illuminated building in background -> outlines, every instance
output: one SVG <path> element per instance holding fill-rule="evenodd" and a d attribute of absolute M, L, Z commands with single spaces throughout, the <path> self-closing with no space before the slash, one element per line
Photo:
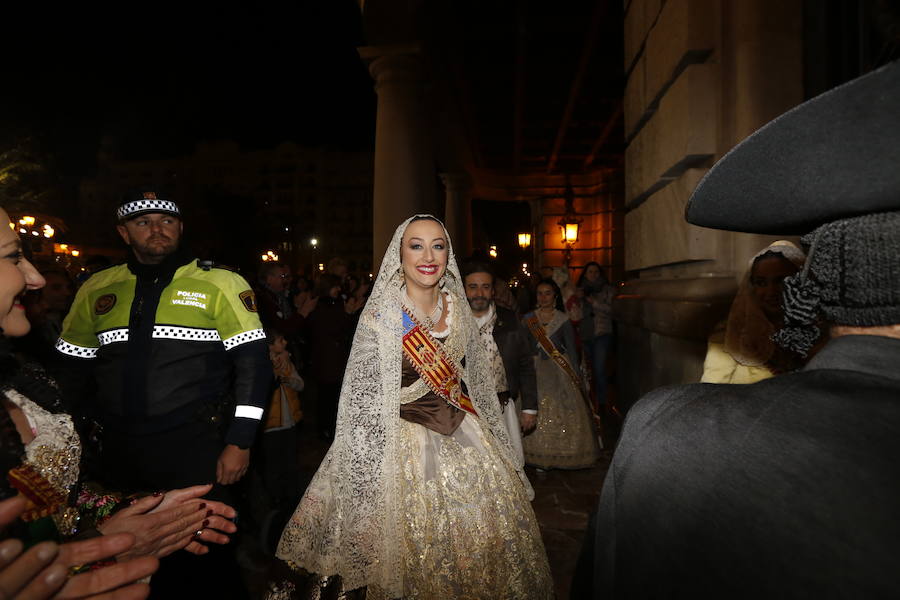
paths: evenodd
<path fill-rule="evenodd" d="M 294 265 L 313 264 L 309 241 L 315 234 L 320 240 L 315 253 L 320 260 L 340 256 L 347 260 L 352 270 L 365 272 L 371 269 L 373 160 L 371 152 L 352 153 L 306 148 L 290 142 L 283 143 L 272 149 L 242 150 L 236 142 L 199 143 L 192 154 L 179 158 L 144 160 L 121 160 L 108 148 L 101 151 L 96 178 L 82 180 L 79 192 L 79 208 L 83 226 L 97 232 L 98 243 L 120 246 L 114 227 L 110 226 L 109 210 L 124 193 L 151 181 L 171 193 L 183 209 L 186 231 L 195 242 L 210 240 L 211 251 L 234 251 L 237 260 L 259 260 L 261 248 L 272 249 L 283 261 Z M 221 260 L 236 260 L 228 256 L 215 256 Z"/>

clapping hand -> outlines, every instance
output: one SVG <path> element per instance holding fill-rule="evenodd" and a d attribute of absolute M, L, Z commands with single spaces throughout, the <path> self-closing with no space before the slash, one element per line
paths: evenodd
<path fill-rule="evenodd" d="M 225 544 L 230 540 L 226 534 L 234 533 L 237 528 L 230 520 L 237 512 L 227 504 L 203 499 L 202 495 L 210 491 L 211 485 L 207 484 L 172 491 L 139 499 L 130 506 L 117 513 L 97 528 L 105 535 L 126 531 L 133 533 L 136 538 L 135 545 L 126 552 L 125 556 L 149 555 L 160 558 L 183 548 L 195 554 L 204 554 L 209 551 L 205 543 Z"/>
<path fill-rule="evenodd" d="M 298 313 L 304 317 L 307 317 L 316 307 L 318 299 L 317 297 L 311 297 L 310 292 L 301 292 L 294 297 L 294 305 Z"/>
<path fill-rule="evenodd" d="M 135 537 L 127 532 L 115 535 L 103 536 L 85 541 L 58 545 L 52 542 L 39 543 L 22 554 L 23 546 L 19 540 L 8 539 L 0 543 L 0 600 L 15 598 L 22 600 L 89 598 L 97 600 L 139 600 L 147 597 L 150 588 L 146 583 L 134 583 L 154 573 L 158 567 L 158 559 L 151 557 L 145 557 L 92 570 L 69 577 L 71 568 L 118 556 L 126 552 L 134 545 Z M 23 512 L 26 503 L 20 496 L 0 502 L 0 526 L 6 527 Z"/>
<path fill-rule="evenodd" d="M 358 310 L 363 303 L 362 299 L 354 296 L 350 296 L 344 303 L 344 309 L 347 314 L 352 314 Z"/>
<path fill-rule="evenodd" d="M 288 372 L 290 361 L 290 355 L 288 352 L 274 353 L 270 352 L 270 359 L 273 365 L 274 371 L 278 374 Z"/>

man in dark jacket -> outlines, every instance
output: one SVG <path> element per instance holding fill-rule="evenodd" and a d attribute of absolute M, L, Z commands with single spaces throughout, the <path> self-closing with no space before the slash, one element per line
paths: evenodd
<path fill-rule="evenodd" d="M 498 392 L 504 405 L 510 400 L 520 399 L 521 408 L 519 425 L 523 434 L 533 430 L 536 424 L 538 407 L 536 378 L 533 359 L 536 354 L 536 347 L 527 331 L 518 320 L 513 311 L 497 306 L 493 301 L 494 277 L 485 264 L 472 262 L 463 267 L 464 284 L 469 304 L 472 309 L 482 336 L 489 336 L 496 346 L 502 361 L 502 374 L 497 368 Z M 513 429 L 510 433 L 514 447 L 521 451 L 521 434 Z M 505 406 L 504 411 L 514 410 L 513 406 Z"/>
<path fill-rule="evenodd" d="M 755 233 L 794 234 L 813 231 L 802 239 L 809 249 L 807 267 L 784 283 L 785 326 L 775 337 L 781 345 L 805 354 L 814 348 L 820 333 L 832 337 L 801 371 L 749 385 L 697 384 L 660 389 L 644 397 L 630 412 L 603 487 L 596 523 L 593 598 L 725 598 L 900 597 L 900 521 L 897 517 L 900 451 L 900 168 L 900 112 L 900 65 L 896 62 L 808 102 L 761 129 L 721 160 L 700 184 L 687 207 L 687 220 L 697 225 Z M 750 199 L 756 210 L 745 210 Z"/>

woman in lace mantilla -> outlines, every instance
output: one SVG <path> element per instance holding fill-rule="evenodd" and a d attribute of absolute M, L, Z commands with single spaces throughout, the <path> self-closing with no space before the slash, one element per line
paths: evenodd
<path fill-rule="evenodd" d="M 270 584 L 269 598 L 363 597 L 368 598 L 550 598 L 554 594 L 546 556 L 529 499 L 532 493 L 519 461 L 514 458 L 499 411 L 490 362 L 483 354 L 474 320 L 467 307 L 460 276 L 445 229 L 433 216 L 416 216 L 399 225 L 385 255 L 371 295 L 361 317 L 342 386 L 335 440 L 282 536 L 277 555 L 291 571 Z M 437 356 L 446 361 L 439 373 L 458 373 L 459 386 L 445 385 L 430 367 Z"/>
<path fill-rule="evenodd" d="M 726 321 L 717 325 L 709 339 L 701 382 L 744 384 L 754 383 L 800 367 L 804 361 L 795 353 L 782 349 L 773 341 L 772 335 L 783 326 L 782 283 L 784 279 L 802 269 L 806 258 L 802 250 L 789 241 L 779 240 L 764 248 L 750 259 L 747 271 L 743 276 Z"/>
<path fill-rule="evenodd" d="M 581 390 L 582 384 L 578 376 L 575 333 L 568 315 L 564 312 L 560 292 L 553 280 L 546 279 L 537 285 L 537 309 L 523 317 L 540 352 L 534 358 L 538 389 L 538 423 L 533 433 L 523 438 L 525 463 L 544 469 L 578 469 L 593 466 L 599 457 L 599 447 L 592 423 L 592 416 Z M 539 342 L 537 335 L 545 336 L 549 347 L 555 348 L 563 362 L 568 363 L 566 369 L 548 354 L 547 348 Z"/>

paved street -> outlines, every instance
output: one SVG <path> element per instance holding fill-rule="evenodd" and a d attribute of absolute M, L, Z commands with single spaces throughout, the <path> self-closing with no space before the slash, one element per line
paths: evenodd
<path fill-rule="evenodd" d="M 531 468 L 525 469 L 535 491 L 534 510 L 540 525 L 556 588 L 558 600 L 568 599 L 571 579 L 582 543 L 589 516 L 596 508 L 601 485 L 610 461 L 611 452 L 603 452 L 600 462 L 593 468 L 575 471 L 556 471 L 539 472 Z"/>

